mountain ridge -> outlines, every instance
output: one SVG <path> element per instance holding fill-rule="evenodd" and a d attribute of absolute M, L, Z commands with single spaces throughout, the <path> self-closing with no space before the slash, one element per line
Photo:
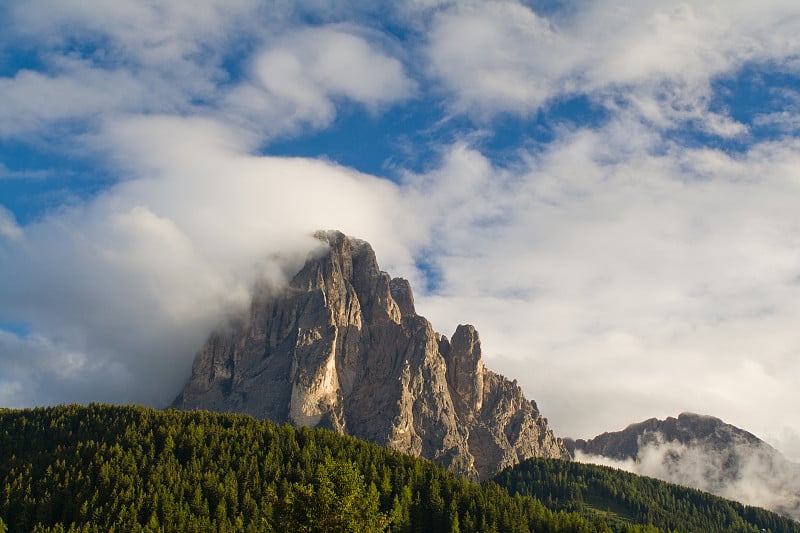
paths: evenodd
<path fill-rule="evenodd" d="M 571 453 L 579 450 L 586 453 L 618 459 L 635 459 L 638 448 L 651 442 L 660 434 L 669 442 L 675 441 L 684 444 L 690 444 L 700 439 L 707 439 L 714 442 L 715 446 L 722 447 L 736 440 L 755 445 L 766 444 L 750 432 L 726 423 L 714 416 L 684 412 L 675 417 L 668 417 L 663 420 L 653 417 L 640 422 L 630 424 L 622 430 L 613 432 L 605 432 L 591 439 L 563 439 Z"/>
<path fill-rule="evenodd" d="M 526 399 L 519 385 L 484 367 L 479 334 L 472 325 L 459 325 L 450 339 L 434 331 L 429 321 L 416 313 L 410 283 L 380 270 L 370 243 L 330 230 L 314 235 L 329 247 L 322 255 L 313 253 L 281 294 L 255 294 L 248 321 L 212 335 L 195 359 L 191 377 L 172 405 L 179 408 L 238 412 L 299 426 L 320 427 L 363 438 L 390 448 L 437 461 L 453 471 L 484 480 L 498 471 L 530 457 L 570 458 L 569 452 L 548 426 L 535 403 Z"/>
<path fill-rule="evenodd" d="M 790 461 L 774 448 L 751 433 L 712 416 L 685 412 L 662 420 L 652 418 L 628 425 L 624 430 L 603 433 L 591 439 L 564 439 L 565 445 L 577 461 L 616 466 L 632 472 L 695 488 L 721 496 L 764 507 L 800 521 L 800 465 Z"/>

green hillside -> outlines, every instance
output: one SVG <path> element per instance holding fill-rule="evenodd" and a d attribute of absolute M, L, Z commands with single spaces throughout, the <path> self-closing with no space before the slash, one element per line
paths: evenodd
<path fill-rule="evenodd" d="M 612 528 L 627 523 L 643 523 L 655 525 L 661 529 L 698 532 L 800 532 L 799 523 L 762 509 L 743 505 L 696 490 L 602 466 L 548 459 L 531 459 L 501 473 L 493 480 L 513 494 L 528 495 L 539 498 L 548 508 L 579 513 L 585 517 L 602 517 Z"/>
<path fill-rule="evenodd" d="M 795 524 L 763 511 L 750 510 L 694 491 L 669 492 L 657 487 L 651 495 L 642 488 L 656 482 L 608 472 L 608 485 L 629 494 L 604 499 L 581 487 L 594 486 L 582 469 L 575 470 L 572 463 L 532 461 L 497 478 L 516 492 L 530 492 L 525 487 L 533 483 L 552 506 L 566 510 L 549 510 L 535 497 L 509 493 L 495 483 L 475 484 L 442 470 L 434 464 L 324 430 L 297 429 L 239 415 L 154 410 L 145 408 L 94 405 L 0 411 L 0 530 L 53 532 L 60 531 L 162 531 L 421 532 L 654 532 L 660 529 L 632 524 L 650 522 L 686 531 L 715 531 L 724 526 L 726 531 L 798 531 Z M 684 512 L 684 493 L 706 503 L 703 529 L 693 529 L 692 510 Z M 642 501 L 651 514 L 633 513 L 630 501 Z M 547 479 L 543 482 L 532 482 L 533 471 Z M 672 522 L 663 521 L 674 510 L 677 518 Z M 564 495 L 552 489 L 566 488 Z"/>
<path fill-rule="evenodd" d="M 576 514 L 553 513 L 532 497 L 513 497 L 495 484 L 478 485 L 448 473 L 429 462 L 402 455 L 356 439 L 321 430 L 296 429 L 238 415 L 153 410 L 142 408 L 92 405 L 88 407 L 71 406 L 20 411 L 0 410 L 0 516 L 11 532 L 26 531 L 258 531 L 413 532 L 526 531 L 579 532 L 601 531 Z"/>

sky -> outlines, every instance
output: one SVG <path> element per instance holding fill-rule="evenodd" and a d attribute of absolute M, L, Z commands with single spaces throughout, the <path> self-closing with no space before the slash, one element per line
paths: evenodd
<path fill-rule="evenodd" d="M 0 4 L 0 338 L 0 406 L 17 407 L 73 402 L 133 402 L 163 407 L 175 397 L 209 331 L 247 306 L 251 287 L 258 282 L 282 283 L 303 263 L 317 229 L 338 229 L 372 243 L 383 269 L 413 282 L 418 312 L 448 336 L 459 323 L 471 323 L 480 331 L 486 366 L 518 381 L 558 435 L 587 438 L 647 418 L 673 416 L 684 411 L 713 415 L 762 437 L 792 459 L 800 461 L 800 123 L 800 4 L 793 0 L 735 1 L 463 1 L 409 0 L 397 2 L 191 0 L 13 0 Z"/>

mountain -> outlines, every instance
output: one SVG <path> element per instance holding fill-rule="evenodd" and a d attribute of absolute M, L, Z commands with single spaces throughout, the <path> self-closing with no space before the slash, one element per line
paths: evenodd
<path fill-rule="evenodd" d="M 661 420 L 654 418 L 633 424 L 620 431 L 601 434 L 590 440 L 565 440 L 565 444 L 577 460 L 617 466 L 633 472 L 692 487 L 746 503 L 761 506 L 800 520 L 800 465 L 790 462 L 776 450 L 753 434 L 710 416 L 682 413 L 677 418 L 671 417 Z"/>
<path fill-rule="evenodd" d="M 479 333 L 471 325 L 460 325 L 450 339 L 434 331 L 429 321 L 416 313 L 410 283 L 381 271 L 371 245 L 333 230 L 316 234 L 326 246 L 322 253 L 310 254 L 304 266 L 280 294 L 264 292 L 254 295 L 248 321 L 212 335 L 195 359 L 191 377 L 174 403 L 176 408 L 245 413 L 256 417 L 301 426 L 325 428 L 362 438 L 396 450 L 434 460 L 453 471 L 483 480 L 504 468 L 531 457 L 570 458 L 569 452 L 551 430 L 534 402 L 526 400 L 519 385 L 484 367 Z"/>
<path fill-rule="evenodd" d="M 589 440 L 565 440 L 571 452 L 580 451 L 587 454 L 604 456 L 615 459 L 637 459 L 641 449 L 650 445 L 666 443 L 676 443 L 695 446 L 700 444 L 716 451 L 732 451 L 735 446 L 742 445 L 771 448 L 751 433 L 724 422 L 718 418 L 690 413 L 681 413 L 677 418 L 669 417 L 664 420 L 653 418 L 637 423 L 631 424 L 621 431 L 604 433 Z"/>

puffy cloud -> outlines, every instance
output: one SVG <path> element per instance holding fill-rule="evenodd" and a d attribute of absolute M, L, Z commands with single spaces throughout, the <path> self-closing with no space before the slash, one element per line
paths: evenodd
<path fill-rule="evenodd" d="M 798 479 L 800 465 L 790 463 L 769 447 L 755 445 L 744 440 L 732 442 L 729 448 L 717 449 L 706 443 L 686 444 L 655 439 L 640 447 L 637 459 L 619 460 L 577 452 L 576 461 L 604 465 L 698 489 L 747 504 L 775 510 L 796 519 L 800 518 L 800 483 Z"/>
<path fill-rule="evenodd" d="M 13 214 L 7 209 L 0 204 L 0 237 L 3 237 L 14 240 L 19 239 L 22 235 L 22 230 L 18 225 Z"/>
<path fill-rule="evenodd" d="M 454 110 L 463 113 L 476 112 L 486 114 L 506 111 L 524 113 L 534 112 L 547 101 L 565 89 L 565 79 L 573 65 L 569 56 L 578 52 L 570 49 L 576 45 L 557 31 L 547 19 L 540 17 L 526 7 L 508 2 L 491 2 L 484 4 L 467 4 L 437 15 L 430 37 L 429 53 L 432 70 L 455 95 Z"/>
<path fill-rule="evenodd" d="M 442 331 L 451 331 L 460 320 L 475 323 L 484 340 L 487 365 L 517 378 L 547 414 L 557 433 L 579 437 L 594 435 L 633 420 L 668 414 L 678 409 L 710 413 L 767 436 L 775 420 L 762 413 L 781 413 L 792 426 L 800 424 L 784 407 L 800 400 L 793 381 L 800 370 L 793 356 L 800 348 L 792 325 L 798 320 L 800 229 L 793 199 L 800 195 L 800 146 L 794 141 L 758 144 L 739 157 L 713 150 L 674 145 L 658 153 L 659 138 L 637 130 L 637 122 L 611 123 L 599 131 L 578 130 L 530 158 L 521 169 L 497 169 L 476 150 L 456 145 L 442 167 L 428 176 L 415 177 L 416 182 L 431 181 L 425 201 L 413 201 L 423 214 L 438 206 L 428 223 L 435 238 L 430 245 L 439 281 L 437 294 L 417 297 L 418 308 Z"/>
<path fill-rule="evenodd" d="M 373 111 L 381 107 L 409 97 L 415 89 L 415 83 L 407 77 L 403 65 L 396 59 L 375 49 L 376 45 L 357 33 L 358 29 L 341 26 L 324 26 L 291 32 L 271 44 L 252 61 L 250 81 L 232 90 L 226 99 L 229 111 L 248 122 L 252 128 L 268 133 L 290 131 L 303 124 L 319 127 L 326 126 L 336 117 L 336 100 L 346 98 L 359 103 Z"/>
<path fill-rule="evenodd" d="M 169 3 L 122 1 L 111 6 L 105 2 L 69 0 L 62 2 L 37 0 L 7 7 L 10 32 L 5 33 L 2 42 L 8 49 L 18 46 L 35 46 L 38 61 L 37 70 L 20 70 L 14 77 L 0 79 L 0 95 L 7 104 L 0 114 L 0 134 L 10 135 L 34 132 L 35 128 L 46 130 L 54 122 L 69 120 L 92 121 L 113 112 L 187 111 L 195 100 L 212 98 L 225 75 L 220 65 L 234 35 L 247 24 L 244 15 L 255 6 L 249 1 L 193 3 L 181 1 Z"/>
<path fill-rule="evenodd" d="M 5 104 L 0 109 L 0 137 L 25 136 L 38 133 L 52 136 L 59 126 L 71 121 L 85 122 L 110 111 L 142 111 L 158 107 L 172 109 L 179 99 L 172 97 L 164 99 L 153 98 L 154 84 L 147 84 L 124 71 L 107 71 L 93 68 L 85 63 L 77 61 L 63 61 L 60 73 L 56 75 L 48 75 L 27 70 L 19 72 L 12 78 L 0 78 L 0 96 Z"/>
<path fill-rule="evenodd" d="M 597 2 L 579 9 L 566 9 L 549 19 L 516 2 L 499 1 L 461 4 L 438 11 L 433 22 L 427 49 L 432 72 L 452 95 L 452 111 L 486 119 L 501 113 L 528 115 L 558 100 L 586 94 L 609 108 L 628 107 L 660 129 L 689 125 L 725 138 L 746 133 L 746 127 L 722 113 L 710 111 L 713 80 L 732 73 L 748 63 L 790 64 L 800 51 L 790 21 L 800 18 L 800 10 L 794 2 L 774 1 L 767 7 L 744 2 L 655 2 L 639 3 Z"/>
<path fill-rule="evenodd" d="M 91 369 L 92 365 L 85 355 L 63 346 L 54 345 L 49 338 L 39 335 L 17 335 L 0 329 L 0 351 L 3 363 L 3 373 L 0 377 L 0 402 L 6 407 L 24 407 L 35 405 L 60 403 L 70 397 L 76 401 L 94 401 L 95 396 L 111 398 L 110 390 L 102 390 L 109 381 L 109 369 L 105 368 L 98 372 L 96 367 Z M 70 394 L 64 394 L 74 387 Z"/>
<path fill-rule="evenodd" d="M 103 46 L 89 48 L 92 59 L 102 64 L 123 62 L 137 66 L 149 66 L 158 68 L 166 75 L 171 67 L 185 73 L 181 67 L 192 69 L 196 61 L 203 56 L 213 57 L 221 51 L 212 46 L 240 37 L 232 31 L 245 28 L 256 19 L 265 20 L 265 12 L 257 10 L 257 2 L 250 0 L 212 0 L 201 5 L 185 0 L 165 3 L 150 1 L 121 0 L 112 6 L 100 0 L 36 0 L 13 6 L 8 11 L 12 21 L 9 38 L 23 38 L 34 42 L 47 49 L 58 50 L 68 44 L 81 44 L 102 42 Z M 272 9 L 273 20 L 281 18 L 283 14 L 280 9 Z"/>
<path fill-rule="evenodd" d="M 120 2 L 110 11 L 104 2 L 51 2 L 43 0 L 6 8 L 16 38 L 36 47 L 41 64 L 1 79 L 0 136 L 29 141 L 43 135 L 111 169 L 113 184 L 89 199 L 76 199 L 21 229 L 10 212 L 0 208 L 2 271 L 0 321 L 23 325 L 29 334 L 4 331 L 1 351 L 3 392 L 12 405 L 89 399 L 142 402 L 156 405 L 170 401 L 187 374 L 192 354 L 211 329 L 247 305 L 250 290 L 257 281 L 281 284 L 316 244 L 310 236 L 317 229 L 338 228 L 380 243 L 383 257 L 409 266 L 412 254 L 393 236 L 414 233 L 415 223 L 393 227 L 402 217 L 396 185 L 328 162 L 254 155 L 264 138 L 305 126 L 327 126 L 341 101 L 350 100 L 375 113 L 416 90 L 383 36 L 352 26 L 298 27 L 288 6 L 262 12 L 252 2 L 162 3 Z M 258 49 L 241 79 L 230 79 L 221 66 L 233 46 Z M 27 175 L 1 166 L 9 178 Z"/>
<path fill-rule="evenodd" d="M 260 11 L 252 1 L 211 2 L 198 6 L 191 2 L 158 3 L 120 2 L 111 9 L 102 2 L 55 2 L 39 0 L 8 10 L 15 28 L 14 36 L 37 43 L 44 71 L 24 69 L 0 80 L 0 98 L 8 104 L 0 108 L 0 137 L 53 135 L 53 127 L 72 127 L 80 131 L 98 131 L 99 123 L 114 114 L 141 113 L 170 113 L 212 117 L 247 127 L 265 137 L 296 132 L 301 127 L 325 127 L 335 118 L 337 104 L 346 99 L 363 105 L 372 112 L 413 95 L 416 85 L 406 74 L 403 64 L 387 51 L 389 41 L 381 34 L 352 25 L 302 26 L 293 20 L 293 10 L 288 7 Z M 242 79 L 234 78 L 222 67 L 225 60 L 246 62 Z M 245 46 L 261 51 L 244 61 L 240 54 Z"/>
<path fill-rule="evenodd" d="M 403 219 L 394 201 L 397 193 L 395 185 L 326 162 L 248 155 L 245 142 L 236 144 L 237 134 L 215 121 L 164 116 L 114 121 L 103 133 L 106 147 L 126 170 L 126 179 L 83 204 L 52 214 L 25 228 L 25 239 L 0 247 L 2 317 L 26 324 L 32 335 L 8 337 L 0 350 L 4 363 L 4 379 L 47 394 L 27 396 L 37 401 L 102 399 L 160 404 L 170 401 L 187 375 L 193 355 L 211 329 L 222 324 L 230 313 L 240 312 L 249 304 L 249 291 L 256 282 L 279 284 L 294 273 L 315 244 L 311 234 L 318 228 L 339 228 L 383 244 L 394 240 L 393 223 Z M 379 248 L 385 257 L 394 253 L 397 261 L 410 261 L 396 243 Z M 6 363 L 10 357 L 24 370 L 12 372 Z M 70 368 L 66 374 L 53 369 Z"/>

